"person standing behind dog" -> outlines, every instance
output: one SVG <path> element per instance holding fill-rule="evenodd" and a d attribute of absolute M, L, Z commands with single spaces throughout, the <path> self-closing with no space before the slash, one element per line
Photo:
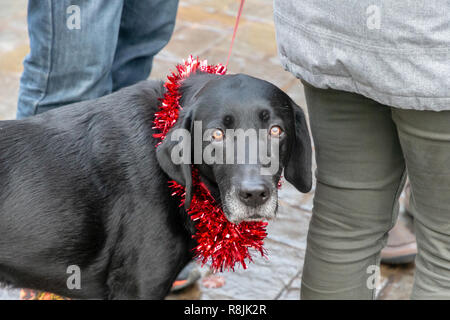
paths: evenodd
<path fill-rule="evenodd" d="M 100 0 L 93 1 L 73 0 L 54 0 L 48 1 L 28 0 L 28 28 L 30 44 L 30 52 L 25 59 L 23 73 L 21 77 L 17 113 L 16 118 L 20 119 L 71 103 L 97 98 L 138 82 L 147 79 L 151 71 L 153 58 L 168 42 L 173 32 L 178 4 L 178 0 L 116 0 L 112 1 Z"/>
<path fill-rule="evenodd" d="M 388 232 L 394 225 L 397 218 L 399 196 L 404 184 L 407 170 L 411 185 L 412 200 L 410 205 L 414 218 L 418 249 L 412 299 L 450 299 L 450 55 L 450 26 L 447 13 L 450 8 L 447 1 L 378 1 L 274 0 L 274 15 L 279 53 L 283 66 L 303 81 L 313 139 L 316 147 L 317 181 L 312 219 L 310 223 L 301 289 L 301 299 L 371 299 L 375 297 L 376 282 L 372 281 L 379 273 L 380 250 L 385 246 Z"/>

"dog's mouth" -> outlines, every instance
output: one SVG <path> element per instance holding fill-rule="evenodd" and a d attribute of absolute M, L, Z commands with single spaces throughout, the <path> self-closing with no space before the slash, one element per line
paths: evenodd
<path fill-rule="evenodd" d="M 247 221 L 261 221 L 266 220 L 265 217 L 258 214 L 255 214 L 251 216 L 244 220 Z M 268 217 L 267 220 L 270 220 L 271 218 L 272 217 Z"/>
<path fill-rule="evenodd" d="M 271 193 L 267 200 L 263 204 L 256 206 L 251 206 L 247 205 L 240 200 L 234 188 L 233 188 L 228 192 L 227 192 L 223 198 L 222 205 L 223 210 L 226 217 L 230 222 L 237 224 L 246 221 L 266 221 L 275 218 L 278 207 L 278 197 L 276 189 Z"/>

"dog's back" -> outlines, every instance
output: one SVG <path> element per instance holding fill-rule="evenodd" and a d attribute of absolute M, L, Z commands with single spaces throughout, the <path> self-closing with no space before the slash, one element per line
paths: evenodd
<path fill-rule="evenodd" d="M 127 292 L 129 296 L 138 295 L 138 289 L 132 284 L 138 270 L 137 259 L 144 246 L 153 245 L 151 241 L 143 242 L 145 233 L 162 232 L 166 230 L 152 230 L 152 224 L 161 229 L 160 219 L 167 219 L 168 211 L 178 210 L 168 197 L 166 176 L 158 167 L 154 150 L 156 142 L 152 137 L 152 122 L 162 91 L 161 83 L 146 81 L 100 99 L 74 104 L 24 120 L 0 122 L 0 281 L 22 286 L 43 289 L 68 296 L 88 298 L 105 298 L 115 294 L 110 284 L 121 285 L 121 292 Z M 81 268 L 82 286 L 80 290 L 70 290 L 65 286 L 68 276 L 67 270 L 72 264 Z M 158 257 L 158 248 L 154 248 L 148 253 Z"/>

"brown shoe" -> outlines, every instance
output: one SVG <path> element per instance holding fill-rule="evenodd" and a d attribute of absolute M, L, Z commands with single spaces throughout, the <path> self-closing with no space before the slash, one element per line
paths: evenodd
<path fill-rule="evenodd" d="M 385 248 L 381 252 L 381 262 L 388 264 L 404 264 L 408 263 L 413 262 L 417 253 L 417 248 L 415 235 L 406 227 L 403 221 L 400 218 L 393 229 L 389 232 L 387 244 Z"/>

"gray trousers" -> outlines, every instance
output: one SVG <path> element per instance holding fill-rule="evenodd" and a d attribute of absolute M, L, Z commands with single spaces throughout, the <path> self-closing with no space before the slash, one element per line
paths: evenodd
<path fill-rule="evenodd" d="M 311 130 L 315 146 L 317 166 L 317 184 L 312 218 L 309 229 L 301 293 L 302 299 L 374 299 L 374 280 L 380 260 L 380 252 L 386 243 L 388 231 L 394 226 L 398 211 L 398 199 L 404 184 L 407 171 L 411 184 L 411 208 L 414 218 L 418 249 L 412 299 L 450 299 L 450 110 L 441 112 L 404 110 L 383 105 L 360 95 L 343 91 L 318 89 L 305 83 L 305 92 L 309 113 Z"/>

